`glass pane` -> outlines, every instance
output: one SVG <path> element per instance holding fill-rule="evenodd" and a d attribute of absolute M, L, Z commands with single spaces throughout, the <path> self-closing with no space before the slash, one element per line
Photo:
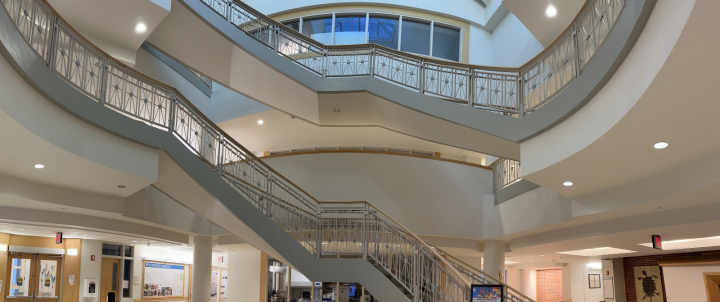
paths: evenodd
<path fill-rule="evenodd" d="M 131 270 L 132 266 L 132 260 L 124 260 L 123 282 L 123 286 L 122 297 L 125 298 L 129 298 L 130 296 L 130 287 L 129 289 L 131 274 L 132 274 Z"/>
<path fill-rule="evenodd" d="M 124 256 L 127 257 L 132 257 L 132 253 L 133 247 L 129 246 L 125 246 L 125 251 Z"/>
<path fill-rule="evenodd" d="M 289 22 L 286 22 L 282 24 L 284 25 L 291 28 L 292 29 L 299 32 L 299 21 L 293 21 Z"/>
<path fill-rule="evenodd" d="M 366 17 L 365 15 L 345 16 L 336 16 L 335 23 L 335 39 L 334 44 L 337 45 L 360 44 L 365 43 L 365 37 Z"/>
<path fill-rule="evenodd" d="M 45 297 L 56 297 L 56 287 L 57 275 L 58 269 L 56 260 L 40 260 L 39 286 L 38 296 Z"/>
<path fill-rule="evenodd" d="M 399 19 L 395 18 L 376 16 L 370 15 L 370 18 L 368 26 L 369 43 L 373 43 L 395 49 L 398 47 Z"/>
<path fill-rule="evenodd" d="M 10 283 L 10 287 L 9 296 L 29 296 L 29 283 L 31 260 L 29 259 L 23 259 L 13 258 L 11 262 L 11 277 L 9 281 Z"/>
<path fill-rule="evenodd" d="M 107 244 L 103 243 L 102 250 L 102 255 L 113 256 L 122 256 L 122 247 L 121 245 Z"/>
<path fill-rule="evenodd" d="M 112 279 L 111 283 L 112 291 L 116 291 L 117 289 L 117 282 L 118 264 L 116 263 L 112 263 Z"/>
<path fill-rule="evenodd" d="M 408 52 L 425 55 L 429 55 L 430 45 L 430 23 L 410 20 L 403 20 L 402 25 L 402 37 L 401 50 Z"/>
<path fill-rule="evenodd" d="M 454 61 L 459 61 L 460 37 L 460 30 L 455 28 L 448 27 L 435 24 L 433 28 L 433 56 Z"/>
<path fill-rule="evenodd" d="M 332 17 L 320 17 L 322 18 L 307 19 L 303 19 L 303 25 L 302 32 L 303 34 L 324 44 L 331 44 L 332 21 Z"/>

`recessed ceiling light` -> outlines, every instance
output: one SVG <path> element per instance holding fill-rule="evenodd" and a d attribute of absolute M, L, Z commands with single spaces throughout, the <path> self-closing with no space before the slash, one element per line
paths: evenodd
<path fill-rule="evenodd" d="M 133 243 L 137 243 L 137 241 L 132 241 Z"/>
<path fill-rule="evenodd" d="M 666 142 L 661 141 L 654 144 L 654 148 L 657 149 L 664 149 L 668 147 L 670 145 Z"/>
<path fill-rule="evenodd" d="M 81 236 L 86 237 L 88 236 L 84 234 Z"/>
<path fill-rule="evenodd" d="M 569 186 L 573 186 L 573 183 L 568 181 L 567 181 L 563 183 L 563 185 L 569 187 Z"/>
<path fill-rule="evenodd" d="M 142 33 L 146 32 L 147 28 L 145 24 L 141 22 L 136 25 L 135 30 L 136 33 Z"/>
<path fill-rule="evenodd" d="M 540 257 L 544 257 L 546 255 L 540 255 Z"/>
<path fill-rule="evenodd" d="M 118 185 L 118 188 L 122 188 L 120 189 L 125 188 L 127 187 L 124 185 Z"/>
<path fill-rule="evenodd" d="M 43 164 L 37 164 L 33 166 L 37 169 L 41 169 L 45 167 Z"/>
<path fill-rule="evenodd" d="M 339 108 L 335 108 L 333 111 L 337 113 L 341 111 Z"/>
<path fill-rule="evenodd" d="M 662 207 L 657 207 L 657 210 L 661 210 L 664 208 Z"/>
<path fill-rule="evenodd" d="M 20 231 L 24 231 L 24 229 L 17 229 Z"/>
<path fill-rule="evenodd" d="M 258 120 L 257 124 L 258 122 L 258 125 L 263 125 L 264 123 L 264 121 L 262 120 Z"/>
<path fill-rule="evenodd" d="M 551 18 L 556 16 L 557 14 L 557 10 L 552 4 L 548 6 L 545 12 L 546 16 Z"/>
<path fill-rule="evenodd" d="M 85 6 L 83 8 L 84 10 L 88 10 L 86 9 L 89 7 Z"/>

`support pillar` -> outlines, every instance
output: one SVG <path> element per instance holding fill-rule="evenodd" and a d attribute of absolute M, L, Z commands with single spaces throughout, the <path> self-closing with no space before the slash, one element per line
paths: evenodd
<path fill-rule="evenodd" d="M 501 271 L 504 275 L 505 267 L 505 242 L 501 240 L 488 240 L 484 241 L 483 258 L 483 271 L 488 274 L 495 278 L 499 278 Z"/>
<path fill-rule="evenodd" d="M 195 236 L 193 244 L 193 259 L 192 282 L 191 302 L 211 302 L 211 282 L 212 260 L 212 237 L 206 236 Z"/>

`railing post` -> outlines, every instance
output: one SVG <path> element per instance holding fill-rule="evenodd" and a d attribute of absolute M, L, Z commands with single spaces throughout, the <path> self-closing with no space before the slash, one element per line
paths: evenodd
<path fill-rule="evenodd" d="M 420 94 L 424 94 L 425 88 L 425 75 L 426 71 L 425 60 L 421 58 L 420 63 L 418 75 L 418 80 L 419 92 Z"/>
<path fill-rule="evenodd" d="M 474 68 L 470 68 L 469 70 L 468 81 L 469 81 L 467 85 L 469 90 L 467 94 L 468 98 L 468 106 L 473 107 L 473 105 L 475 98 L 475 75 Z"/>
<path fill-rule="evenodd" d="M 421 273 L 420 264 L 421 266 L 418 248 L 420 246 L 416 238 L 413 242 L 414 246 L 413 247 L 413 260 L 412 273 L 413 279 L 412 283 L 413 289 L 413 300 L 416 302 L 421 302 L 420 291 L 420 284 L 421 280 L 420 271 Z"/>
<path fill-rule="evenodd" d="M 576 79 L 580 75 L 581 71 L 581 54 L 580 56 L 581 49 L 581 45 L 579 35 L 580 34 L 579 29 L 578 23 L 574 23 L 573 26 L 573 32 L 572 39 L 574 40 L 575 54 L 575 68 L 576 76 L 575 74 Z"/>
<path fill-rule="evenodd" d="M 270 188 L 271 184 L 272 174 L 272 170 L 268 169 L 267 173 L 266 184 L 265 193 L 266 205 L 266 209 L 268 217 L 272 218 L 273 217 L 272 210 L 272 205 Z"/>
<path fill-rule="evenodd" d="M 271 39 L 273 39 L 272 44 L 273 42 L 273 46 L 275 53 L 279 53 L 279 49 L 280 43 L 279 44 L 280 30 L 281 30 L 278 25 L 273 25 L 273 29 L 272 31 L 273 35 L 272 35 Z"/>
<path fill-rule="evenodd" d="M 233 0 L 226 0 L 226 13 L 225 17 L 228 22 L 231 23 L 232 23 L 232 6 Z"/>
<path fill-rule="evenodd" d="M 52 24 L 50 26 L 50 39 L 48 49 L 49 53 L 48 58 L 48 66 L 51 70 L 55 70 L 55 60 L 57 44 L 57 40 L 59 36 L 58 31 L 58 16 L 53 16 Z"/>
<path fill-rule="evenodd" d="M 322 251 L 322 245 L 323 225 L 322 212 L 322 208 L 321 204 L 317 204 L 317 216 L 318 222 L 317 227 L 318 233 L 316 237 L 316 256 L 321 259 Z"/>
<path fill-rule="evenodd" d="M 523 77 L 523 69 L 520 69 L 518 73 L 518 103 L 519 117 L 524 117 L 526 113 L 525 110 L 526 110 L 525 97 L 525 81 Z"/>
<path fill-rule="evenodd" d="M 222 135 L 218 135 L 218 148 L 216 162 L 218 175 L 221 177 L 223 176 L 224 164 L 224 159 L 225 141 L 224 137 Z"/>
<path fill-rule="evenodd" d="M 374 46 L 371 46 L 369 60 L 370 60 L 369 65 L 370 69 L 369 70 L 369 75 L 370 77 L 374 77 L 374 72 L 375 56 L 375 52 L 376 50 Z"/>
<path fill-rule="evenodd" d="M 177 109 L 177 106 L 176 93 L 174 89 L 172 91 L 171 104 L 169 109 L 168 132 L 173 133 L 174 131 L 175 118 Z"/>
<path fill-rule="evenodd" d="M 363 216 L 362 229 L 362 233 L 363 255 L 363 259 L 367 259 L 367 248 L 369 244 L 369 240 L 368 239 L 369 237 L 367 233 L 368 228 L 367 223 L 368 225 L 368 205 L 364 204 Z"/>
<path fill-rule="evenodd" d="M 328 50 L 329 49 L 325 48 L 323 50 L 323 62 L 321 63 L 323 67 L 322 74 L 322 78 L 327 78 L 328 62 Z"/>

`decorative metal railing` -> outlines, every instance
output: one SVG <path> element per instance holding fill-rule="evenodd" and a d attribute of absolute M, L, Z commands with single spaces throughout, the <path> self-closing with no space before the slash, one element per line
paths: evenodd
<path fill-rule="evenodd" d="M 438 248 L 438 253 L 445 257 L 448 262 L 461 274 L 462 278 L 473 284 L 492 285 L 501 284 L 501 281 L 468 264 L 456 258 L 442 250 Z M 524 302 L 533 301 L 532 299 L 520 293 L 512 287 L 505 284 L 503 295 L 506 302 Z"/>
<path fill-rule="evenodd" d="M 496 191 L 506 187 L 520 180 L 521 176 L 520 161 L 513 160 L 507 159 L 501 159 L 492 164 L 493 174 L 493 185 L 494 191 Z"/>
<path fill-rule="evenodd" d="M 319 257 L 354 257 L 366 259 L 400 283 L 413 302 L 465 302 L 469 297 L 469 283 L 454 267 L 419 238 L 380 210 L 367 203 L 320 202 L 267 165 L 216 126 L 181 95 L 176 89 L 153 80 L 125 66 L 97 48 L 80 36 L 43 0 L 0 0 L 2 5 L 19 32 L 47 67 L 72 86 L 96 102 L 130 118 L 169 132 L 173 135 L 220 177 L 310 252 Z M 266 22 L 258 22 L 247 18 L 247 11 L 233 7 L 227 11 L 240 27 L 262 41 L 272 41 L 274 37 Z M 305 60 L 310 63 L 315 56 L 303 54 Z"/>
<path fill-rule="evenodd" d="M 287 27 L 237 0 L 200 0 L 236 27 L 283 56 L 322 77 L 373 76 L 424 94 L 513 117 L 522 117 L 533 112 L 553 98 L 582 73 L 584 68 L 604 41 L 628 0 L 588 0 L 576 18 L 559 37 L 556 41 L 529 62 L 518 68 L 501 68 L 464 64 L 410 54 L 374 44 L 331 46 L 320 43 Z"/>

